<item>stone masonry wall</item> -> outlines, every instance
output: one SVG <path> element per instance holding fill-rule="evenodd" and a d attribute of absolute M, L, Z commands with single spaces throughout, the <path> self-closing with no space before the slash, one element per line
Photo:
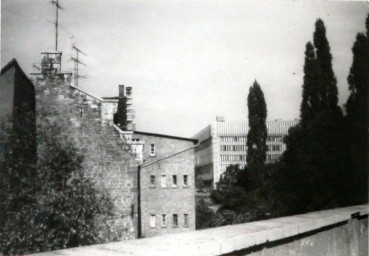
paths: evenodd
<path fill-rule="evenodd" d="M 129 147 L 119 136 L 112 124 L 102 119 L 104 113 L 102 114 L 104 102 L 80 91 L 63 82 L 46 81 L 38 83 L 36 90 L 36 105 L 38 110 L 43 109 L 50 112 L 52 119 L 56 120 L 64 128 L 61 135 L 72 139 L 78 149 L 84 156 L 83 166 L 85 171 L 85 175 L 96 183 L 96 188 L 105 190 L 109 192 L 115 205 L 115 217 L 109 221 L 111 229 L 107 231 L 103 234 L 108 242 L 117 236 L 119 240 L 134 239 L 137 235 L 137 211 L 132 212 L 132 209 L 137 207 L 137 176 L 136 168 L 131 168 L 132 157 L 129 152 Z"/>
<path fill-rule="evenodd" d="M 175 233 L 192 230 L 195 230 L 195 188 L 194 165 L 194 150 L 193 148 L 155 163 L 142 166 L 140 178 L 141 190 L 141 211 L 142 235 L 145 237 L 155 236 L 160 234 Z M 166 174 L 166 187 L 162 189 L 161 182 L 161 176 Z M 173 227 L 173 214 L 177 214 L 178 218 L 178 223 L 177 227 Z M 155 227 L 151 227 L 150 220 L 152 215 L 155 215 Z M 173 186 L 172 175 L 177 175 L 177 186 Z M 151 186 L 150 176 L 155 174 L 155 185 Z M 188 226 L 184 226 L 184 214 L 188 214 Z M 162 226 L 161 219 L 164 213 L 166 216 L 166 225 Z M 188 184 L 184 186 L 184 175 L 188 175 Z"/>

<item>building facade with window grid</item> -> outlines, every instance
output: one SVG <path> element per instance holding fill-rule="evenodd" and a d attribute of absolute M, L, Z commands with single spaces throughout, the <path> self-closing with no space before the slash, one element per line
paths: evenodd
<path fill-rule="evenodd" d="M 175 233 L 192 230 L 195 230 L 195 181 L 194 158 L 194 152 L 195 144 L 191 147 L 182 151 L 160 160 L 141 165 L 140 172 L 141 213 L 141 223 L 142 237 L 150 237 L 170 233 Z M 159 146 L 156 150 L 160 151 Z"/>
<path fill-rule="evenodd" d="M 132 152 L 140 166 L 140 173 L 139 186 L 141 198 L 140 216 L 141 222 L 141 237 L 150 237 L 164 234 L 195 230 L 195 178 L 194 149 L 198 140 L 190 138 L 177 137 L 159 134 L 133 131 L 130 138 Z"/>
<path fill-rule="evenodd" d="M 247 148 L 246 144 L 249 127 L 247 122 L 227 122 L 222 118 L 218 117 L 216 122 L 204 128 L 193 137 L 199 141 L 199 145 L 195 151 L 195 160 L 196 176 L 208 187 L 215 187 L 221 176 L 229 165 L 239 165 L 243 168 L 247 163 Z M 286 145 L 283 143 L 283 139 L 288 133 L 288 129 L 298 124 L 298 120 L 288 121 L 277 120 L 266 122 L 268 132 L 267 143 L 268 150 L 265 162 L 270 163 L 278 160 L 286 149 Z"/>

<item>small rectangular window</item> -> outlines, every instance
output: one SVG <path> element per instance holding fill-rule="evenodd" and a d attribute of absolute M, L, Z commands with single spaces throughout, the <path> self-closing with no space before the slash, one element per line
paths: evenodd
<path fill-rule="evenodd" d="M 173 175 L 172 178 L 173 187 L 177 187 L 177 175 Z"/>
<path fill-rule="evenodd" d="M 166 188 L 167 184 L 166 183 L 166 175 L 162 175 L 161 178 L 161 188 Z"/>
<path fill-rule="evenodd" d="M 189 224 L 188 219 L 188 214 L 184 214 L 184 227 L 188 227 L 189 226 L 188 222 Z"/>
<path fill-rule="evenodd" d="M 178 215 L 177 214 L 173 214 L 173 224 L 172 222 L 173 226 L 174 227 L 176 227 L 174 228 L 178 227 Z"/>
<path fill-rule="evenodd" d="M 164 227 L 166 227 L 166 214 L 162 214 L 161 222 L 161 226 Z"/>
<path fill-rule="evenodd" d="M 155 228 L 156 224 L 156 220 L 155 215 L 151 214 L 153 215 L 150 215 L 150 226 L 151 228 Z"/>
<path fill-rule="evenodd" d="M 150 187 L 155 187 L 155 175 L 150 175 Z"/>
<path fill-rule="evenodd" d="M 155 156 L 156 155 L 156 151 L 155 144 L 150 144 L 150 156 Z"/>
<path fill-rule="evenodd" d="M 184 186 L 188 186 L 188 175 L 183 175 L 183 184 Z"/>

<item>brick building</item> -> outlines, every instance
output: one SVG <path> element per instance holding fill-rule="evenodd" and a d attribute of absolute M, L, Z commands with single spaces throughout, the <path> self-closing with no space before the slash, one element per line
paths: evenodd
<path fill-rule="evenodd" d="M 195 150 L 195 156 L 196 176 L 203 181 L 206 186 L 210 188 L 215 186 L 221 176 L 229 165 L 234 165 L 238 164 L 242 167 L 246 165 L 247 148 L 246 144 L 249 127 L 247 122 L 226 122 L 223 117 L 217 117 L 217 121 L 213 124 L 211 124 L 203 129 L 192 137 L 199 140 L 199 145 Z M 280 158 L 283 153 L 286 149 L 283 139 L 288 133 L 288 129 L 298 124 L 298 120 L 288 121 L 274 120 L 276 121 L 267 121 L 266 124 L 268 133 L 267 142 L 268 149 L 266 163 L 273 162 Z"/>
<path fill-rule="evenodd" d="M 132 138 L 134 145 L 143 145 L 142 150 L 142 165 L 140 167 L 140 193 L 141 209 L 140 216 L 142 237 L 148 237 L 168 233 L 172 233 L 186 231 L 195 229 L 195 189 L 194 148 L 197 141 L 192 139 L 148 133 L 134 131 Z"/>
<path fill-rule="evenodd" d="M 138 188 L 138 217 L 139 221 L 138 232 L 138 237 L 149 237 L 169 233 L 173 233 L 187 231 L 195 229 L 195 176 L 194 159 L 195 155 L 194 151 L 196 146 L 197 140 L 195 139 L 152 133 L 136 131 L 126 131 L 120 130 L 121 134 L 131 146 L 132 155 L 136 162 L 137 166 L 139 187 Z"/>

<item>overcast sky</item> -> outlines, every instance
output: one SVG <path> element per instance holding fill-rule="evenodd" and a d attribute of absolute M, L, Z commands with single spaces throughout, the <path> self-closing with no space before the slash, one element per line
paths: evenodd
<path fill-rule="evenodd" d="M 269 120 L 280 119 L 288 120 L 299 118 L 305 44 L 312 39 L 316 18 L 322 18 L 325 24 L 333 58 L 333 66 L 338 82 L 340 104 L 344 104 L 348 95 L 346 79 L 352 62 L 352 47 L 357 33 L 365 30 L 364 22 L 369 10 L 369 5 L 364 2 L 312 1 L 233 1 L 229 0 L 219 1 L 181 1 L 169 0 L 165 1 L 83 0 L 58 0 L 64 9 L 59 16 L 60 27 L 59 48 L 63 53 L 63 70 L 73 71 L 73 64 L 70 60 L 73 43 L 89 55 L 80 59 L 88 65 L 79 72 L 89 78 L 79 81 L 82 88 L 99 96 L 117 96 L 119 84 L 132 85 L 136 115 L 137 130 L 189 137 L 215 120 L 216 115 L 221 115 L 230 121 L 247 121 L 247 96 L 249 88 L 256 79 L 262 87 L 266 100 Z M 32 72 L 32 64 L 40 63 L 40 51 L 54 50 L 55 40 L 53 22 L 55 18 L 55 10 L 48 0 L 1 0 L 1 67 L 15 57 L 26 72 Z"/>

